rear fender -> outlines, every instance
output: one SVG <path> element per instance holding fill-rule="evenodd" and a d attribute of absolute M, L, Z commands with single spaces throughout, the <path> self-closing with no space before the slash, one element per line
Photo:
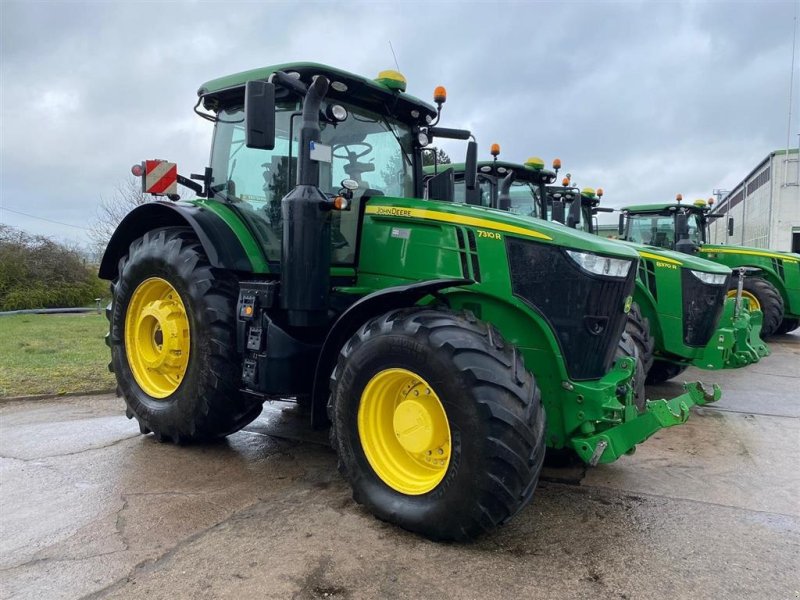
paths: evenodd
<path fill-rule="evenodd" d="M 122 220 L 108 243 L 99 268 L 100 279 L 112 280 L 117 277 L 119 260 L 128 253 L 129 245 L 148 231 L 163 227 L 190 227 L 198 238 L 210 263 L 214 267 L 248 273 L 253 273 L 253 265 L 238 237 L 226 223 L 213 212 L 203 207 L 190 204 L 155 201 L 137 206 Z"/>

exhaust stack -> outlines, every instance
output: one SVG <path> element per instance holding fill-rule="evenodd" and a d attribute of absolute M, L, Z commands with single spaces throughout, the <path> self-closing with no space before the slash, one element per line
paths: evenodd
<path fill-rule="evenodd" d="M 312 149 L 320 139 L 319 115 L 321 103 L 328 89 L 329 82 L 325 77 L 316 76 L 310 85 L 304 99 L 302 115 L 303 120 L 299 139 L 297 185 L 281 201 L 282 224 L 281 307 L 287 311 L 288 322 L 290 326 L 307 327 L 327 325 L 330 292 L 329 273 L 331 261 L 331 230 L 328 200 L 319 188 L 319 163 L 312 158 Z"/>

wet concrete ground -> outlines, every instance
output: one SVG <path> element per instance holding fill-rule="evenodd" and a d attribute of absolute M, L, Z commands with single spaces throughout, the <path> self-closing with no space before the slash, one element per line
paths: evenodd
<path fill-rule="evenodd" d="M 158 443 L 123 416 L 122 400 L 109 396 L 0 404 L 0 598 L 556 598 L 799 598 L 800 588 L 800 334 L 772 343 L 773 355 L 750 369 L 714 373 L 687 371 L 684 379 L 699 378 L 724 385 L 724 398 L 716 407 L 697 409 L 685 426 L 664 430 L 639 448 L 635 455 L 595 469 L 548 470 L 532 504 L 506 526 L 472 544 L 436 544 L 376 520 L 351 500 L 350 492 L 336 472 L 334 454 L 312 434 L 301 443 L 266 435 L 287 430 L 291 424 L 274 405 L 247 429 L 216 445 L 182 448 Z M 677 394 L 678 386 L 671 384 L 650 389 L 650 396 Z"/>

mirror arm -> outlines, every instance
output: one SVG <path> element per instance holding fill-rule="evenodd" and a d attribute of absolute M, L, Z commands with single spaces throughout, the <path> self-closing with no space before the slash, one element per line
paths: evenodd
<path fill-rule="evenodd" d="M 431 137 L 436 137 L 461 140 L 468 140 L 473 137 L 471 132 L 467 130 L 437 127 L 430 126 L 432 127 L 428 127 L 428 132 Z"/>
<path fill-rule="evenodd" d="M 308 87 L 299 80 L 291 77 L 282 71 L 276 71 L 270 75 L 268 81 L 276 85 L 279 85 L 285 89 L 292 91 L 301 96 L 305 96 L 308 91 Z"/>
<path fill-rule="evenodd" d="M 202 185 L 190 179 L 178 174 L 177 179 L 177 183 L 192 190 L 199 195 L 203 196 L 205 195 L 204 190 Z"/>

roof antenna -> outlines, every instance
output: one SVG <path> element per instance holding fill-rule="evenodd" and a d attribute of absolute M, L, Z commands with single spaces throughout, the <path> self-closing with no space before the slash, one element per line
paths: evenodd
<path fill-rule="evenodd" d="M 397 72 L 398 71 L 400 71 L 399 65 L 396 56 L 395 52 L 393 48 L 391 40 L 387 40 L 390 47 L 391 52 L 393 56 Z"/>

